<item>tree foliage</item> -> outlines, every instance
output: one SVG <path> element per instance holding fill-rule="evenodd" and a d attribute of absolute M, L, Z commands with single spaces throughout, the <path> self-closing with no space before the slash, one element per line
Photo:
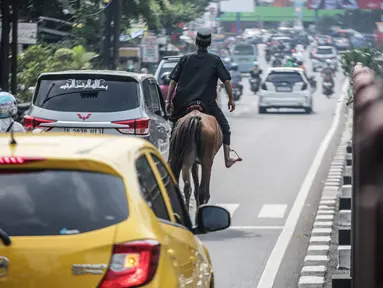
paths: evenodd
<path fill-rule="evenodd" d="M 59 48 L 55 45 L 32 45 L 23 54 L 19 56 L 18 78 L 20 83 L 26 86 L 27 88 L 35 85 L 40 74 L 46 72 L 55 72 L 76 69 L 88 69 L 92 68 L 90 61 L 95 55 L 93 53 L 87 52 L 83 46 L 77 46 L 71 49 L 69 48 Z"/>
<path fill-rule="evenodd" d="M 365 66 L 370 68 L 376 72 L 379 76 L 383 76 L 383 56 L 382 52 L 376 49 L 372 48 L 363 48 L 359 49 L 356 49 L 348 51 L 342 54 L 341 62 L 343 70 L 346 76 L 351 77 L 354 66 L 358 63 L 362 63 L 364 67 Z"/>
<path fill-rule="evenodd" d="M 352 77 L 352 73 L 354 68 L 357 63 L 361 63 L 364 66 L 371 68 L 375 72 L 378 77 L 383 77 L 383 53 L 375 48 L 363 48 L 359 49 L 356 49 L 348 51 L 342 54 L 341 60 L 342 68 L 345 74 L 351 81 Z M 353 95 L 351 87 L 353 85 L 350 85 L 348 103 L 353 103 Z"/>
<path fill-rule="evenodd" d="M 63 13 L 63 6 L 61 0 L 21 0 L 20 10 L 19 11 L 21 19 L 28 21 L 32 21 L 34 22 L 38 21 L 40 16 L 50 17 L 55 18 L 64 19 L 67 17 Z"/>

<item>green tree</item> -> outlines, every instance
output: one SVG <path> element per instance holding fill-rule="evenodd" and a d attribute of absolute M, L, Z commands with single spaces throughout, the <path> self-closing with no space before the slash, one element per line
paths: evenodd
<path fill-rule="evenodd" d="M 40 74 L 46 72 L 55 72 L 67 70 L 90 69 L 92 68 L 90 61 L 95 55 L 94 53 L 87 52 L 83 46 L 77 46 L 71 49 L 67 48 L 60 48 L 56 45 L 50 45 L 46 46 L 40 45 L 34 45 L 27 49 L 23 54 L 19 56 L 19 69 L 18 73 L 19 83 L 25 85 L 27 88 L 35 85 Z M 27 95 L 21 95 L 26 100 Z"/>
<path fill-rule="evenodd" d="M 356 49 L 343 53 L 341 58 L 342 68 L 345 74 L 351 81 L 352 77 L 352 73 L 354 68 L 357 63 L 361 63 L 364 66 L 371 68 L 378 76 L 383 77 L 383 53 L 377 49 L 371 48 L 363 48 L 361 49 Z M 349 97 L 348 102 L 349 104 L 353 102 L 353 98 L 352 85 L 350 85 L 349 92 Z"/>
<path fill-rule="evenodd" d="M 64 15 L 62 2 L 59 0 L 21 0 L 20 11 L 19 10 L 21 19 L 34 22 L 39 20 L 39 17 L 42 16 L 56 18 L 61 19 L 65 19 L 67 16 Z"/>
<path fill-rule="evenodd" d="M 160 24 L 162 28 L 173 30 L 176 28 L 176 25 L 182 22 L 188 22 L 192 21 L 201 16 L 202 13 L 204 12 L 210 1 L 206 0 L 187 1 L 181 0 L 170 0 L 166 1 L 164 6 L 161 10 L 157 12 L 158 14 Z"/>

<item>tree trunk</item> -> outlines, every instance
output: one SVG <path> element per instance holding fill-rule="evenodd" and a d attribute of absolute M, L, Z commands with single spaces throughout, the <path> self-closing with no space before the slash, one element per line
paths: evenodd
<path fill-rule="evenodd" d="M 1 84 L 0 82 L 1 88 L 4 92 L 9 90 L 9 45 L 10 39 L 9 35 L 10 31 L 10 17 L 9 0 L 1 0 L 2 24 L 2 34 L 1 38 L 0 59 L 0 69 L 1 73 L 0 78 Z"/>
<path fill-rule="evenodd" d="M 13 95 L 17 95 L 17 68 L 18 46 L 18 6 L 17 2 L 13 2 L 12 5 L 12 47 L 11 78 L 11 91 Z"/>

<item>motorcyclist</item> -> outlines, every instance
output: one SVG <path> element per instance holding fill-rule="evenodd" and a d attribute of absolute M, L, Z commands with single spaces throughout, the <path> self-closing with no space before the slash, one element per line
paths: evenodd
<path fill-rule="evenodd" d="M 15 121 L 14 121 L 13 117 L 17 115 L 17 104 L 16 100 L 13 95 L 7 92 L 0 91 L 0 132 L 5 133 L 12 131 L 15 132 L 25 132 L 25 130 L 23 126 L 19 123 Z"/>
<path fill-rule="evenodd" d="M 292 58 L 293 57 L 287 56 L 286 55 L 285 60 L 284 67 L 296 67 L 296 66 Z"/>
<path fill-rule="evenodd" d="M 253 78 L 259 79 L 262 72 L 262 68 L 261 70 L 257 61 L 254 61 L 253 63 L 253 67 L 250 71 L 250 76 Z"/>
<path fill-rule="evenodd" d="M 183 56 L 173 70 L 170 76 L 171 81 L 166 101 L 166 112 L 170 111 L 172 96 L 177 84 L 176 94 L 172 101 L 173 107 L 173 112 L 170 119 L 174 123 L 184 115 L 189 107 L 198 100 L 204 105 L 208 113 L 216 118 L 222 130 L 225 165 L 229 168 L 238 161 L 243 160 L 239 157 L 235 158 L 230 157 L 230 139 L 231 133 L 229 124 L 225 116 L 216 101 L 217 95 L 216 91 L 219 78 L 224 85 L 229 98 L 228 105 L 230 112 L 235 111 L 235 104 L 232 93 L 231 82 L 231 77 L 229 73 L 218 56 L 208 53 L 207 48 L 211 45 L 212 39 L 211 32 L 206 28 L 200 28 L 197 32 L 195 44 L 198 48 L 197 52 Z"/>
<path fill-rule="evenodd" d="M 133 65 L 129 65 L 127 68 L 127 72 L 134 72 L 134 70 L 135 70 Z"/>
<path fill-rule="evenodd" d="M 144 68 L 141 69 L 140 73 L 144 74 L 148 74 L 149 73 L 148 69 L 144 67 Z"/>
<path fill-rule="evenodd" d="M 230 68 L 231 81 L 232 83 L 233 84 L 238 86 L 242 94 L 243 89 L 243 85 L 240 82 L 242 81 L 242 77 L 241 74 L 238 69 L 238 65 L 236 63 L 232 63 L 231 67 Z"/>
<path fill-rule="evenodd" d="M 334 87 L 335 84 L 334 79 L 334 72 L 331 66 L 332 62 L 330 59 L 327 59 L 325 63 L 326 66 L 323 68 L 322 73 L 321 72 L 323 79 L 324 77 L 327 81 L 331 82 L 333 87 Z"/>
<path fill-rule="evenodd" d="M 280 53 L 275 53 L 272 57 L 271 62 L 273 67 L 278 67 L 282 66 L 281 55 Z"/>
<path fill-rule="evenodd" d="M 230 61 L 231 63 L 231 61 L 230 57 L 227 57 L 223 59 L 223 62 L 226 69 L 229 70 L 231 65 Z"/>

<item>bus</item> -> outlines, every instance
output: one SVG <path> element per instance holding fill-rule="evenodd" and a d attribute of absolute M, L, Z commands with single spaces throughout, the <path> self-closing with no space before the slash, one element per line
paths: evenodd
<path fill-rule="evenodd" d="M 256 46 L 252 44 L 244 42 L 239 42 L 241 43 L 234 43 L 231 48 L 230 52 L 231 60 L 238 65 L 239 69 L 240 72 L 245 73 L 249 72 L 249 71 L 253 66 L 253 61 L 257 61 L 258 55 L 258 50 Z"/>

